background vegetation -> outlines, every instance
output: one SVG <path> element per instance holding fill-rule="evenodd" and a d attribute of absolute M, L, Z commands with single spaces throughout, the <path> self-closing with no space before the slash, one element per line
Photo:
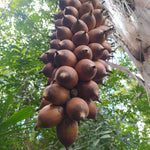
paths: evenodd
<path fill-rule="evenodd" d="M 50 35 L 54 27 L 51 15 L 58 11 L 57 0 L 51 0 L 34 1 L 28 0 L 9 0 L 5 1 L 1 0 L 0 5 L 0 84 L 0 150 L 6 150 L 10 149 L 15 150 L 65 150 L 58 140 L 55 133 L 55 128 L 47 129 L 41 129 L 37 131 L 34 131 L 34 127 L 37 120 L 38 113 L 34 112 L 40 103 L 40 98 L 46 83 L 46 79 L 43 75 L 38 73 L 42 68 L 45 65 L 37 59 L 41 54 L 49 49 L 48 39 L 47 36 Z M 147 99 L 146 93 L 142 87 L 133 79 L 118 70 L 112 69 L 113 73 L 110 77 L 106 77 L 104 82 L 106 86 L 99 85 L 100 89 L 100 98 L 102 104 L 97 103 L 98 110 L 97 121 L 89 120 L 80 123 L 79 128 L 79 133 L 78 138 L 71 148 L 74 150 L 122 150 L 146 150 L 150 149 L 150 110 Z M 129 69 L 136 74 L 138 73 L 133 63 L 129 59 L 126 53 L 123 52 L 121 48 L 118 48 L 114 54 L 114 58 L 111 61 L 123 66 Z"/>

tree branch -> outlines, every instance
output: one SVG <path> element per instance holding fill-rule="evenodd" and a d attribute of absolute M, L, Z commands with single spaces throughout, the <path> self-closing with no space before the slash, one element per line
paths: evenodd
<path fill-rule="evenodd" d="M 147 83 L 146 85 L 145 82 L 139 77 L 133 74 L 131 71 L 124 67 L 113 63 L 111 62 L 107 62 L 107 64 L 114 68 L 115 68 L 121 71 L 127 75 L 132 77 L 146 90 L 149 103 L 150 106 L 150 90 L 148 86 L 147 87 Z"/>
<path fill-rule="evenodd" d="M 143 87 L 145 90 L 145 84 L 143 80 L 139 77 L 133 74 L 131 71 L 124 67 L 113 63 L 111 62 L 107 62 L 109 66 L 110 65 L 112 67 L 117 69 L 125 73 L 125 74 L 130 76 L 137 80 Z"/>

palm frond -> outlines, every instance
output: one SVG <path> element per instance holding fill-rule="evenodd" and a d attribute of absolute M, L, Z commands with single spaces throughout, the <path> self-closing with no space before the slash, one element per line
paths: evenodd
<path fill-rule="evenodd" d="M 32 130 L 34 121 L 35 120 L 27 122 L 25 120 L 29 117 L 33 115 L 34 111 L 34 109 L 30 106 L 28 106 L 17 112 L 16 112 L 6 120 L 1 122 L 0 123 L 0 149 L 4 149 L 2 150 L 8 149 L 12 149 L 14 148 L 21 149 L 22 146 L 23 148 L 25 144 L 23 144 L 27 141 L 28 137 L 28 134 L 33 131 Z M 9 105 L 9 101 L 7 104 L 5 103 L 7 106 L 7 108 L 5 105 L 5 111 L 6 111 Z M 3 120 L 2 117 L 1 117 L 2 121 Z"/>
<path fill-rule="evenodd" d="M 18 112 L 16 112 L 10 117 L 5 121 L 1 123 L 0 124 L 0 128 L 1 126 L 0 131 L 2 130 L 2 131 L 7 128 L 11 127 L 11 126 L 16 124 L 16 123 L 25 119 L 28 117 L 30 117 L 33 113 L 34 111 L 32 107 L 31 106 L 27 106 L 29 107 L 26 107 Z"/>
<path fill-rule="evenodd" d="M 11 102 L 13 97 L 12 94 L 13 93 L 10 93 L 5 101 L 6 102 L 3 102 L 3 98 L 1 98 L 0 103 L 0 115 L 1 113 L 0 118 L 0 123 L 3 121 L 7 114 L 7 111 Z"/>

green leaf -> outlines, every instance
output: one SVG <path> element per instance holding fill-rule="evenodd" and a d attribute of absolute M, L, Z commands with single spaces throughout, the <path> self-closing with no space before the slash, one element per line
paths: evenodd
<path fill-rule="evenodd" d="M 23 109 L 18 112 L 14 113 L 13 115 L 4 122 L 1 124 L 0 125 L 1 129 L 0 130 L 2 130 L 3 128 L 3 130 L 15 124 L 20 121 L 21 121 L 26 118 L 30 116 L 34 113 L 34 109 L 30 106 L 27 107 Z"/>
<path fill-rule="evenodd" d="M 16 8 L 18 6 L 14 5 L 11 5 L 11 7 Z"/>
<path fill-rule="evenodd" d="M 11 128 L 10 131 L 4 131 L 6 132 L 3 131 L 0 135 L 0 140 L 4 140 L 1 138 L 5 138 L 3 137 L 7 138 L 5 136 L 13 134 L 16 132 L 24 131 L 28 129 L 28 130 L 34 128 L 31 126 L 32 127 L 28 127 L 24 128 L 26 127 L 22 128 L 23 125 L 24 127 L 24 124 L 20 124 L 22 125 L 17 129 L 15 129 Z M 30 121 L 30 123 L 31 123 L 31 122 Z"/>
<path fill-rule="evenodd" d="M 13 48 L 13 50 L 19 53 L 20 53 L 20 50 L 19 50 L 15 48 Z"/>
<path fill-rule="evenodd" d="M 14 143 L 18 145 L 19 147 L 18 143 L 19 144 L 22 144 L 19 146 L 23 145 L 22 143 L 27 139 L 25 138 L 22 138 L 18 139 L 12 139 L 8 140 L 7 138 L 7 141 L 3 141 L 2 144 L 1 146 L 0 144 L 0 147 L 6 146 L 4 147 L 9 147 L 9 145 L 12 145 Z"/>
<path fill-rule="evenodd" d="M 101 139 L 97 139 L 95 142 L 94 140 L 93 147 L 96 147 L 98 144 L 100 140 Z"/>
<path fill-rule="evenodd" d="M 26 48 L 22 50 L 21 54 L 24 54 L 27 50 L 27 48 Z"/>
<path fill-rule="evenodd" d="M 112 133 L 112 131 L 102 131 L 97 134 L 102 134 L 102 135 L 110 133 Z"/>
<path fill-rule="evenodd" d="M 13 93 L 10 93 L 4 103 L 3 104 L 1 99 L 0 106 L 0 115 L 1 113 L 0 118 L 0 122 L 2 122 L 4 118 L 7 114 L 7 111 L 9 106 L 11 102 L 13 97 L 12 94 Z"/>
<path fill-rule="evenodd" d="M 126 117 L 126 114 L 124 114 L 121 119 L 122 122 Z"/>
<path fill-rule="evenodd" d="M 100 139 L 105 139 L 113 137 L 108 134 L 101 136 Z"/>
<path fill-rule="evenodd" d="M 26 145 L 18 145 L 16 146 L 8 146 L 10 147 L 7 146 L 6 150 L 11 149 L 11 150 L 14 149 L 21 149 L 26 147 Z"/>

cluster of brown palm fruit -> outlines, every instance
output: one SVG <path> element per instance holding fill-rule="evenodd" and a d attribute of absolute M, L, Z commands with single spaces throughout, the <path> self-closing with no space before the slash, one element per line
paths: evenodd
<path fill-rule="evenodd" d="M 50 49 L 38 58 L 46 64 L 40 72 L 44 74 L 47 78 L 47 85 L 43 92 L 41 103 L 38 110 L 39 110 L 38 120 L 35 128 L 50 128 L 56 126 L 56 132 L 57 136 L 60 141 L 66 148 L 68 150 L 70 146 L 76 140 L 78 133 L 78 122 L 87 118 L 90 118 L 96 120 L 97 110 L 96 106 L 94 101 L 99 101 L 99 89 L 98 84 L 103 84 L 103 78 L 108 75 L 109 70 L 107 64 L 105 60 L 111 57 L 110 53 L 112 52 L 111 45 L 106 41 L 109 33 L 113 29 L 105 23 L 106 18 L 103 14 L 104 10 L 98 0 L 59 0 L 60 11 L 53 16 L 56 29 L 50 37 Z"/>

